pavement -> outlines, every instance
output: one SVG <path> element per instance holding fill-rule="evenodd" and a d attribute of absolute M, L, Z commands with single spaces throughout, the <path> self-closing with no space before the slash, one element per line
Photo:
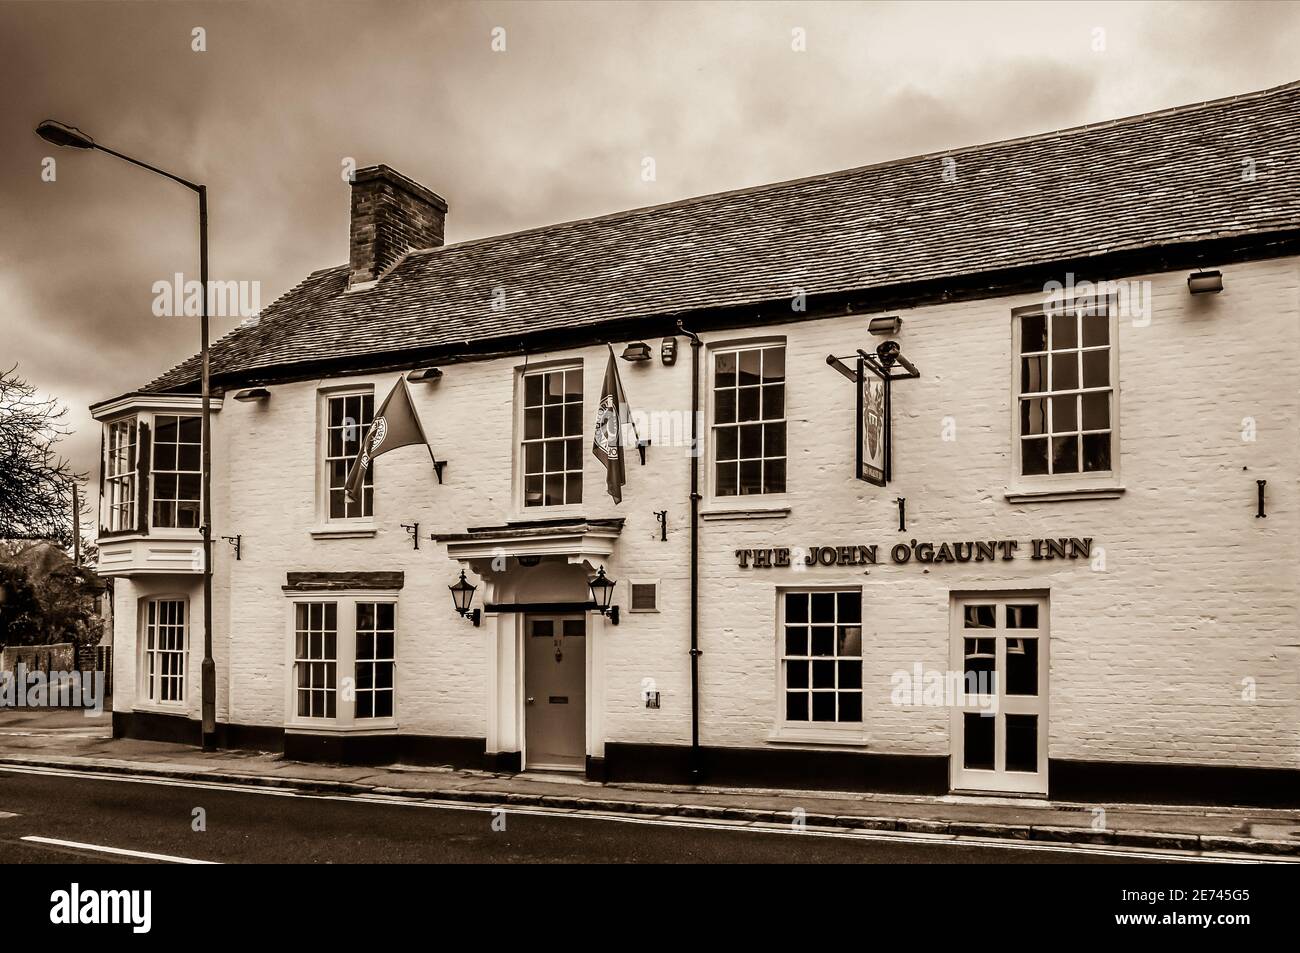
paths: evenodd
<path fill-rule="evenodd" d="M 473 770 L 405 765 L 350 766 L 295 762 L 273 753 L 238 751 L 205 753 L 189 746 L 111 738 L 110 715 L 87 717 L 80 712 L 0 709 L 0 765 L 16 769 L 54 769 L 107 777 L 121 776 L 280 789 L 286 792 L 364 796 L 453 804 L 597 812 L 626 816 L 714 820 L 720 822 L 830 830 L 924 835 L 937 838 L 1019 841 L 1044 844 L 1100 845 L 1238 856 L 1300 857 L 1300 810 L 1140 804 L 1090 804 L 1019 798 L 908 795 L 627 783 L 599 783 L 568 775 L 504 774 Z"/>

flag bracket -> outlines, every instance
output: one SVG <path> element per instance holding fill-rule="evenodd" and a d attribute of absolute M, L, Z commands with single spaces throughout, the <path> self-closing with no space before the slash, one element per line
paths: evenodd
<path fill-rule="evenodd" d="M 640 459 L 640 463 L 643 467 L 646 463 L 646 451 L 652 442 L 650 439 L 638 439 L 637 444 L 637 448 Z"/>
<path fill-rule="evenodd" d="M 412 524 L 400 524 L 402 529 L 404 529 L 411 538 L 413 542 L 413 549 L 419 550 L 419 531 L 420 523 L 416 522 Z"/>
<path fill-rule="evenodd" d="M 661 541 L 666 541 L 666 525 L 667 509 L 653 512 L 660 525 L 660 537 Z"/>
<path fill-rule="evenodd" d="M 443 470 L 448 461 L 444 460 L 434 460 L 433 464 L 439 485 L 443 484 Z"/>
<path fill-rule="evenodd" d="M 241 560 L 242 542 L 242 535 L 237 535 L 233 536 L 222 536 L 221 538 L 231 544 L 236 561 Z"/>

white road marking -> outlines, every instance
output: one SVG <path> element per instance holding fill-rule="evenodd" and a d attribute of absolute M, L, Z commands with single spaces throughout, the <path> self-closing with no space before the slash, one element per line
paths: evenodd
<path fill-rule="evenodd" d="M 181 864 L 204 865 L 213 864 L 217 862 L 182 857 L 171 855 L 96 845 L 31 835 L 21 837 L 20 840 L 36 843 L 149 860 Z"/>
<path fill-rule="evenodd" d="M 802 832 L 790 825 L 663 815 L 628 814 L 558 807 L 516 806 L 503 801 L 496 803 L 449 801 L 384 794 L 329 795 L 239 783 L 107 774 L 43 766 L 23 767 L 0 764 L 1 772 L 112 781 L 351 803 L 365 803 L 487 813 L 503 808 L 511 815 L 555 817 L 668 827 L 735 831 L 741 830 L 797 837 L 815 837 L 893 843 L 979 847 L 1007 850 L 1024 850 L 1152 860 L 1174 860 L 1193 863 L 1300 864 L 1300 857 L 1206 852 L 1158 848 L 1072 844 L 961 835 L 806 827 Z"/>

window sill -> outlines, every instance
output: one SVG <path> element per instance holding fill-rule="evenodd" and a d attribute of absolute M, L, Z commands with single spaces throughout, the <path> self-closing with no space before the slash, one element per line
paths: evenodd
<path fill-rule="evenodd" d="M 137 713 L 177 715 L 187 717 L 193 713 L 190 707 L 185 703 L 153 703 L 145 701 L 133 703 L 131 711 Z"/>
<path fill-rule="evenodd" d="M 387 734 L 397 731 L 399 726 L 396 719 L 366 719 L 367 724 L 339 724 L 329 719 L 322 719 L 318 721 L 293 721 L 285 724 L 285 732 L 292 733 L 349 735 Z"/>
<path fill-rule="evenodd" d="M 700 518 L 706 521 L 741 520 L 782 519 L 789 517 L 792 508 L 787 505 L 731 506 L 720 506 L 715 504 L 712 508 L 700 510 Z"/>
<path fill-rule="evenodd" d="M 1096 500 L 1117 499 L 1125 493 L 1125 487 L 1117 485 L 1107 486 L 1097 486 L 1052 488 L 1048 487 L 1007 491 L 1004 496 L 1008 502 L 1015 504 L 1060 502 L 1083 500 Z"/>
<path fill-rule="evenodd" d="M 374 537 L 377 533 L 377 525 L 371 521 L 319 525 L 310 529 L 310 534 L 313 539 L 346 538 L 363 538 Z"/>
<path fill-rule="evenodd" d="M 868 745 L 868 738 L 864 728 L 859 725 L 843 727 L 828 727 L 812 728 L 793 725 L 778 725 L 770 731 L 767 739 L 769 743 L 861 747 Z"/>

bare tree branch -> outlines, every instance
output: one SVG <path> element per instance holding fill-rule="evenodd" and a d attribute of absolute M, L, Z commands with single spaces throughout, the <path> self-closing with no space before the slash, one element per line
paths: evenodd
<path fill-rule="evenodd" d="M 53 540 L 66 547 L 72 546 L 72 489 L 74 482 L 83 483 L 86 475 L 73 473 L 69 463 L 55 452 L 56 444 L 71 433 L 65 422 L 68 409 L 54 400 L 37 397 L 36 388 L 20 376 L 16 366 L 0 373 L 0 538 Z"/>

